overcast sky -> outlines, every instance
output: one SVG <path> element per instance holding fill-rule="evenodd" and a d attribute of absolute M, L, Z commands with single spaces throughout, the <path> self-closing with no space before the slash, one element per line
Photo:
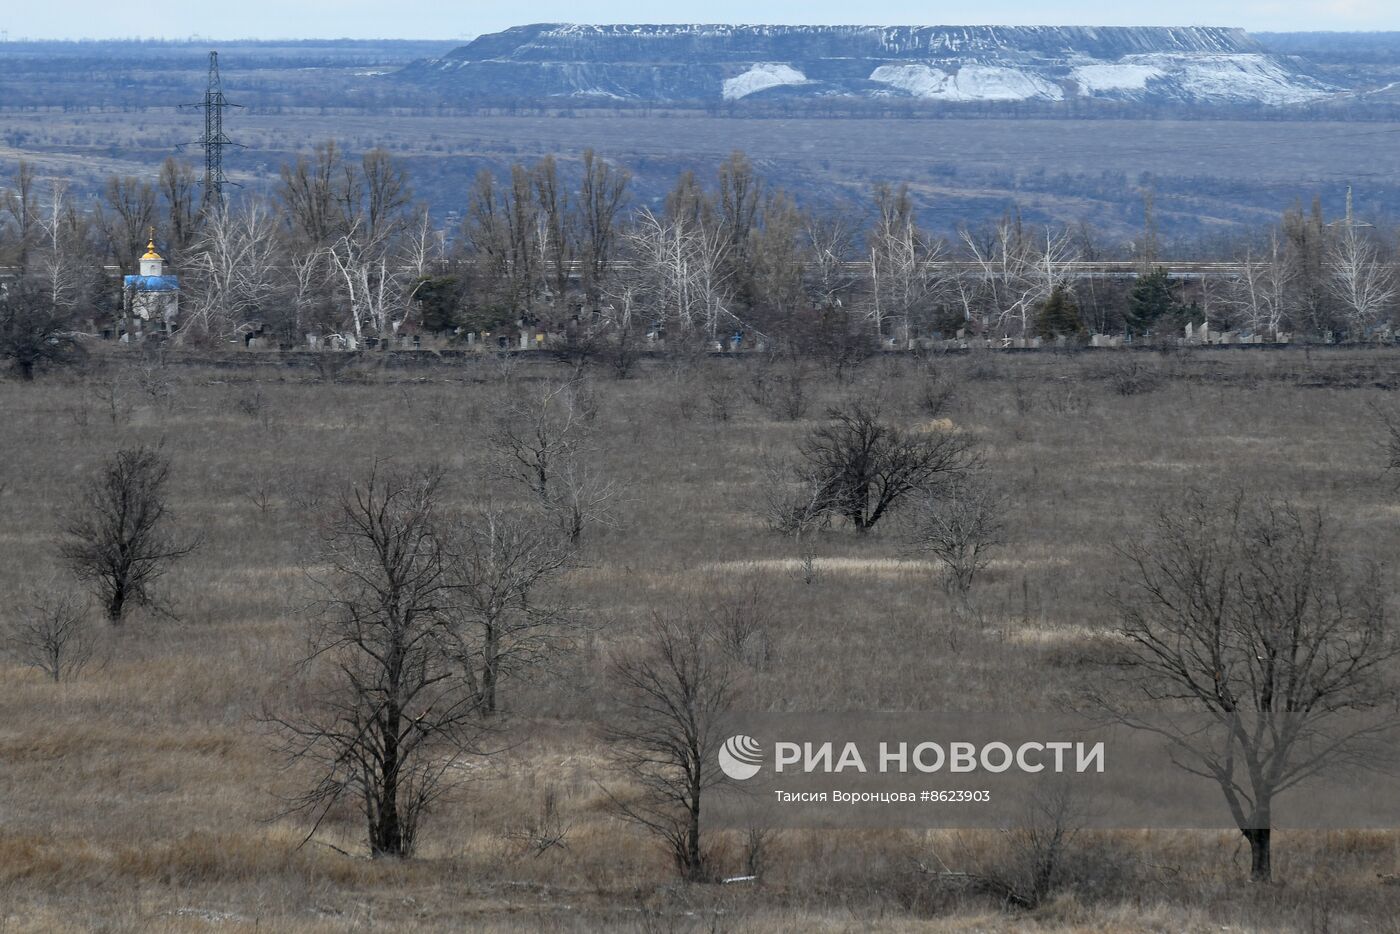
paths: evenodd
<path fill-rule="evenodd" d="M 1092 2 L 1041 0 L 946 0 L 940 3 L 899 0 L 756 0 L 576 0 L 522 0 L 511 2 L 472 0 L 224 0 L 48 0 L 7 3 L 0 13 L 0 27 L 12 38 L 154 37 L 281 38 L 327 37 L 457 39 L 533 22 L 634 23 L 671 22 L 925 24 L 1170 25 L 1228 25 L 1259 31 L 1320 30 L 1400 30 L 1400 0 L 1203 0 Z"/>

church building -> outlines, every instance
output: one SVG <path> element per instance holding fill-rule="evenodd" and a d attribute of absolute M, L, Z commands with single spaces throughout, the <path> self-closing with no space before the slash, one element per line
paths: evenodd
<path fill-rule="evenodd" d="M 128 328 L 135 328 L 135 339 L 153 332 L 169 334 L 173 331 L 178 313 L 179 277 L 165 274 L 163 257 L 156 251 L 153 229 L 146 252 L 140 259 L 140 275 L 129 275 L 124 278 L 124 310 Z M 122 338 L 130 341 L 134 337 L 128 334 Z"/>

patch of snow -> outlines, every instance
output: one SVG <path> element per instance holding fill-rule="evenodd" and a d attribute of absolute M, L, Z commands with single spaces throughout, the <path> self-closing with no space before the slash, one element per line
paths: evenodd
<path fill-rule="evenodd" d="M 769 63 L 760 63 L 754 65 L 744 73 L 724 81 L 722 92 L 724 100 L 737 100 L 754 93 L 773 87 L 807 84 L 807 77 L 801 72 L 787 64 Z"/>
<path fill-rule="evenodd" d="M 937 67 L 920 64 L 881 65 L 872 72 L 869 80 L 877 83 L 884 84 L 918 97 L 932 98 L 944 95 L 952 78 L 950 74 Z"/>
<path fill-rule="evenodd" d="M 572 91 L 567 96 L 578 98 L 600 98 L 621 101 L 625 100 L 625 98 L 613 92 L 597 88 L 580 88 Z"/>
<path fill-rule="evenodd" d="M 1180 87 L 1187 97 L 1196 99 L 1245 101 L 1274 105 L 1302 103 L 1329 95 L 1327 90 L 1296 78 L 1275 59 L 1262 54 L 1209 54 L 1179 55 L 1159 53 L 1125 56 L 1124 62 L 1137 63 L 1159 68 Z"/>
<path fill-rule="evenodd" d="M 1328 96 L 1329 90 L 1312 79 L 1292 73 L 1276 59 L 1263 54 L 1205 53 L 1143 53 L 1124 56 L 1119 62 L 1087 62 L 1078 59 L 1069 72 L 1084 96 L 1123 94 L 1134 96 L 1148 90 L 1149 81 L 1154 83 L 1153 90 L 1185 101 L 1254 103 L 1276 106 L 1301 103 Z"/>
<path fill-rule="evenodd" d="M 1063 90 L 1056 84 L 1039 76 L 1015 68 L 984 65 L 965 65 L 954 74 L 932 65 L 920 64 L 878 66 L 870 75 L 870 80 L 893 87 L 924 99 L 951 101 L 1017 101 L 1034 99 L 1055 101 L 1064 100 Z"/>
<path fill-rule="evenodd" d="M 1108 92 L 1145 90 L 1150 79 L 1163 77 L 1164 73 L 1159 67 L 1153 65 L 1129 63 L 1095 63 L 1075 66 L 1071 71 L 1071 76 L 1078 84 L 1082 95 L 1091 95 Z"/>
<path fill-rule="evenodd" d="M 958 92 L 967 95 L 967 100 L 1018 100 L 1039 99 L 1057 101 L 1065 99 L 1063 89 L 1058 85 L 1038 75 L 1027 73 L 1014 68 L 992 66 L 970 65 L 960 69 L 955 79 Z"/>

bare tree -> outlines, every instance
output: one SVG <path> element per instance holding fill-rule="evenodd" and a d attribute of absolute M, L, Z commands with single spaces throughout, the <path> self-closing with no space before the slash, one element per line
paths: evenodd
<path fill-rule="evenodd" d="M 1385 474 L 1400 474 L 1400 415 L 1394 415 L 1372 402 L 1370 406 L 1379 421 L 1380 436 L 1377 440 L 1377 445 L 1387 461 L 1384 469 Z M 1400 475 L 1395 478 L 1396 490 L 1400 490 Z"/>
<path fill-rule="evenodd" d="M 774 617 L 758 578 L 751 577 L 737 582 L 716 581 L 705 589 L 709 595 L 703 605 L 703 611 L 709 619 L 714 635 L 723 650 L 737 661 L 761 670 L 770 663 L 772 653 L 771 632 Z"/>
<path fill-rule="evenodd" d="M 780 352 L 763 354 L 752 374 L 749 395 L 753 402 L 766 410 L 775 417 L 787 420 L 798 420 L 806 414 L 809 398 L 808 382 L 810 375 L 808 364 L 792 347 L 785 347 Z"/>
<path fill-rule="evenodd" d="M 593 149 L 585 149 L 582 159 L 582 177 L 575 206 L 578 246 L 585 294 L 592 300 L 596 300 L 610 271 L 616 249 L 619 227 L 618 216 L 625 202 L 630 175 L 625 169 L 615 168 L 594 153 Z"/>
<path fill-rule="evenodd" d="M 0 292 L 0 360 L 8 360 L 24 381 L 32 380 L 36 372 L 44 368 L 70 363 L 82 356 L 82 348 L 72 331 L 71 313 L 53 304 L 51 295 L 35 281 L 21 280 Z"/>
<path fill-rule="evenodd" d="M 556 312 L 560 313 L 565 308 L 573 261 L 575 241 L 571 227 L 573 209 L 569 193 L 562 185 L 554 156 L 545 156 L 534 167 L 531 173 L 538 210 L 536 243 L 540 252 L 540 267 Z"/>
<path fill-rule="evenodd" d="M 160 450 L 142 446 L 120 450 L 107 459 L 83 487 L 65 529 L 66 539 L 59 554 L 80 579 L 93 582 L 109 622 L 120 624 L 131 605 L 160 608 L 151 589 L 174 562 L 192 553 L 198 542 L 177 537 L 170 528 L 174 519 L 167 506 L 170 461 Z"/>
<path fill-rule="evenodd" d="M 978 464 L 978 458 L 970 439 L 954 430 L 906 431 L 884 420 L 878 403 L 856 399 L 829 411 L 827 423 L 815 429 L 799 447 L 806 471 L 820 484 L 822 508 L 849 520 L 859 533 L 869 532 L 888 511 L 912 493 L 925 488 L 940 477 L 965 472 Z"/>
<path fill-rule="evenodd" d="M 352 334 L 357 347 L 368 337 L 387 339 L 394 335 L 412 312 L 412 271 L 391 258 L 377 243 L 366 243 L 357 223 L 351 231 L 334 242 L 325 254 L 329 261 L 349 313 L 348 330 Z"/>
<path fill-rule="evenodd" d="M 280 170 L 279 200 L 295 241 L 304 249 L 315 249 L 329 245 L 332 240 L 348 231 L 348 221 L 343 207 L 342 185 L 353 178 L 353 167 L 347 167 L 335 141 L 316 145 L 312 156 L 301 155 L 290 165 L 284 163 Z"/>
<path fill-rule="evenodd" d="M 157 220 L 156 192 L 149 183 L 132 177 L 113 177 L 108 178 L 104 193 L 105 203 L 98 207 L 97 221 L 106 238 L 109 252 L 123 275 L 137 273 L 140 256 Z"/>
<path fill-rule="evenodd" d="M 635 287 L 646 303 L 664 320 L 674 323 L 684 335 L 699 333 L 713 340 L 720 326 L 737 322 L 732 310 L 732 275 L 728 257 L 730 242 L 716 225 L 682 218 L 666 219 L 643 208 L 627 236 Z"/>
<path fill-rule="evenodd" d="M 713 873 L 701 840 L 700 817 L 705 794 L 725 780 L 716 758 L 724 739 L 721 720 L 732 709 L 739 693 L 731 659 L 718 644 L 708 626 L 692 616 L 672 618 L 657 616 L 640 648 L 615 660 L 611 669 L 618 709 L 604 732 L 617 769 L 637 790 L 608 794 L 621 816 L 658 836 L 668 849 L 682 878 L 692 882 L 707 881 Z"/>
<path fill-rule="evenodd" d="M 857 278 L 850 272 L 851 259 L 854 253 L 855 231 L 843 212 L 826 216 L 806 218 L 804 226 L 805 245 L 808 256 L 806 264 L 807 275 L 805 279 L 812 304 L 820 309 L 829 310 L 843 307 Z"/>
<path fill-rule="evenodd" d="M 1388 310 L 1397 292 L 1390 270 L 1382 261 L 1376 245 L 1353 225 L 1346 225 L 1328 250 L 1329 275 L 1328 284 L 1332 293 L 1341 306 L 1353 335 L 1360 336 Z"/>
<path fill-rule="evenodd" d="M 17 617 L 9 627 L 8 638 L 10 651 L 19 662 L 42 672 L 56 682 L 75 679 L 92 659 L 95 647 L 95 635 L 89 623 L 89 603 L 68 590 L 52 586 L 35 594 L 18 608 Z"/>
<path fill-rule="evenodd" d="M 352 220 L 348 228 L 361 230 L 364 245 L 370 248 L 377 247 L 385 251 L 405 225 L 406 213 L 412 199 L 412 191 L 406 170 L 386 149 L 374 148 L 363 153 L 360 163 L 360 177 L 363 181 L 362 186 L 350 187 L 343 196 L 348 203 L 345 214 Z"/>
<path fill-rule="evenodd" d="M 886 336 L 886 321 L 893 321 L 904 342 L 910 340 L 912 321 L 936 297 L 938 286 L 930 271 L 931 264 L 937 260 L 942 248 L 916 227 L 907 185 L 895 192 L 882 185 L 876 191 L 878 215 L 875 227 L 869 238 L 870 317 L 878 339 Z"/>
<path fill-rule="evenodd" d="M 917 501 L 908 525 L 907 542 L 912 553 L 931 555 L 943 564 L 946 571 L 945 590 L 965 600 L 977 575 L 988 566 L 991 551 L 1004 542 L 1003 502 L 990 488 L 978 471 L 967 471 L 952 475 L 924 491 Z"/>
<path fill-rule="evenodd" d="M 616 302 L 620 313 L 613 316 L 601 333 L 604 356 L 615 378 L 620 380 L 630 378 L 640 358 L 641 346 L 643 338 L 637 317 L 631 311 L 636 295 L 624 286 Z"/>
<path fill-rule="evenodd" d="M 586 527 L 596 525 L 611 528 L 618 526 L 616 509 L 623 494 L 623 484 L 581 454 L 576 453 L 565 458 L 557 471 L 546 506 L 557 518 L 561 529 L 570 543 L 576 546 L 581 540 Z"/>
<path fill-rule="evenodd" d="M 489 171 L 483 170 L 478 176 L 472 190 L 463 229 L 464 239 L 472 250 L 480 277 L 495 298 L 514 315 L 529 314 L 541 284 L 539 207 L 536 200 L 531 172 L 517 164 L 512 169 L 510 184 L 503 188 Z"/>
<path fill-rule="evenodd" d="M 332 267 L 326 250 L 312 248 L 301 251 L 293 251 L 286 257 L 284 274 L 273 306 L 285 309 L 276 323 L 283 334 L 299 342 L 309 329 L 322 325 L 339 326 L 339 322 L 329 320 L 329 315 L 318 316 L 317 312 L 325 306 L 326 296 L 334 291 L 328 281 Z"/>
<path fill-rule="evenodd" d="M 166 227 L 170 259 L 178 263 L 182 262 L 189 247 L 194 241 L 200 219 L 197 194 L 198 184 L 194 170 L 189 164 L 170 156 L 165 159 L 161 167 L 158 180 L 158 189 L 166 207 Z"/>
<path fill-rule="evenodd" d="M 498 417 L 490 443 L 500 458 L 504 475 L 526 487 L 543 503 L 550 504 L 552 494 L 551 481 L 565 461 L 578 451 L 586 433 L 586 425 L 577 401 L 577 383 L 564 383 L 544 388 L 526 397 L 511 399 Z"/>
<path fill-rule="evenodd" d="M 194 247 L 186 261 L 183 306 L 186 313 L 182 334 L 223 337 L 260 314 L 273 295 L 277 284 L 277 267 L 282 261 L 280 247 L 276 239 L 274 221 L 266 205 L 257 200 L 246 200 L 237 208 L 219 208 L 206 215 Z"/>
<path fill-rule="evenodd" d="M 980 308 L 988 326 L 1004 334 L 1028 336 L 1036 310 L 1052 295 L 1057 287 L 1072 288 L 1070 265 L 1077 253 L 1073 231 L 1044 228 L 1044 235 L 1026 230 L 1019 216 L 1007 216 L 986 233 L 979 236 L 966 228 L 961 235 L 967 253 L 975 268 L 975 297 L 965 295 L 967 308 Z"/>
<path fill-rule="evenodd" d="M 805 241 L 806 219 L 792 198 L 782 191 L 767 196 L 761 215 L 761 225 L 750 235 L 748 296 L 750 305 L 765 315 L 766 327 L 789 327 L 793 316 L 804 310 L 807 304 L 804 283 L 806 276 L 805 262 L 808 258 Z"/>
<path fill-rule="evenodd" d="M 369 337 L 390 337 L 409 311 L 414 247 L 401 251 L 399 242 L 407 224 L 412 194 L 404 168 L 386 151 L 375 148 L 364 153 L 357 164 L 346 160 L 332 141 L 317 146 L 311 156 L 299 156 L 293 165 L 283 165 L 278 195 L 289 230 L 288 251 L 293 259 L 293 326 L 300 331 L 311 299 L 319 291 L 330 292 L 335 304 L 335 320 L 317 323 L 335 330 L 346 343 L 358 347 Z"/>
<path fill-rule="evenodd" d="M 1256 334 L 1278 335 L 1287 316 L 1290 272 L 1278 233 L 1271 234 L 1268 254 L 1258 256 L 1248 248 L 1239 262 L 1239 275 L 1228 283 L 1227 304 L 1234 309 L 1236 321 Z"/>
<path fill-rule="evenodd" d="M 539 591 L 556 582 L 573 564 L 573 550 L 555 529 L 525 517 L 490 511 L 470 522 L 457 524 L 450 539 L 444 605 L 452 641 L 452 654 L 478 710 L 489 716 L 499 709 L 499 692 L 501 681 L 539 666 L 565 645 L 569 635 L 578 622 L 578 614 L 568 606 L 540 599 Z"/>
<path fill-rule="evenodd" d="M 1322 514 L 1238 493 L 1223 499 L 1192 490 L 1177 504 L 1158 511 L 1144 540 L 1121 549 L 1129 569 L 1112 602 L 1129 646 L 1123 687 L 1162 708 L 1200 712 L 1215 729 L 1207 732 L 1193 721 L 1179 728 L 1134 711 L 1122 697 L 1096 693 L 1094 697 L 1122 723 L 1162 735 L 1183 770 L 1216 781 L 1251 851 L 1253 880 L 1270 881 L 1272 802 L 1280 794 L 1328 766 L 1343 762 L 1358 765 L 1357 750 L 1374 724 L 1356 726 L 1344 715 L 1390 703 L 1396 695 L 1388 670 L 1400 652 L 1400 644 L 1385 617 L 1385 596 L 1375 567 L 1353 569 Z M 1392 707 L 1387 723 L 1398 723 Z"/>
<path fill-rule="evenodd" d="M 439 611 L 446 600 L 447 567 L 438 528 L 439 473 L 384 474 L 377 471 L 343 497 L 325 535 L 324 560 L 329 569 L 318 581 L 326 595 L 323 613 L 314 628 L 309 653 L 300 665 L 302 695 L 292 711 L 264 714 L 290 760 L 314 769 L 311 787 L 292 798 L 292 809 L 312 817 L 311 838 L 337 803 L 354 801 L 364 818 L 371 856 L 412 856 L 425 815 L 437 800 L 461 781 L 461 762 L 479 751 L 483 732 L 477 700 L 462 678 Z"/>
<path fill-rule="evenodd" d="M 22 159 L 18 163 L 10 186 L 5 189 L 0 199 L 0 208 L 10 215 L 15 228 L 14 256 L 10 259 L 18 268 L 22 275 L 29 271 L 31 253 L 39 241 L 42 210 L 36 190 L 36 177 L 32 164 Z"/>
<path fill-rule="evenodd" d="M 104 276 L 92 242 L 92 218 L 74 202 L 64 181 L 55 181 L 47 204 L 39 220 L 39 240 L 33 265 L 34 277 L 45 285 L 51 307 L 69 314 L 75 314 L 105 288 Z"/>
<path fill-rule="evenodd" d="M 722 254 L 729 271 L 729 278 L 742 283 L 747 281 L 751 273 L 750 239 L 755 229 L 762 198 L 763 183 L 746 154 L 736 149 L 719 167 L 719 182 L 716 203 L 716 230 L 724 246 Z"/>
<path fill-rule="evenodd" d="M 443 231 L 434 228 L 431 215 L 425 204 L 419 206 L 410 223 L 406 227 L 401 260 L 411 273 L 414 280 L 421 284 L 443 260 L 445 248 Z"/>
<path fill-rule="evenodd" d="M 784 535 L 800 537 L 829 521 L 827 506 L 827 484 L 821 475 L 791 460 L 765 457 L 763 484 L 761 490 L 761 508 L 762 516 L 769 529 Z"/>

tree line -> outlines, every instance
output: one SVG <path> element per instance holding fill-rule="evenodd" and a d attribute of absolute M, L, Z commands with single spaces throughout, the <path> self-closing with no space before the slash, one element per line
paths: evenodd
<path fill-rule="evenodd" d="M 954 337 L 1085 339 L 1090 334 L 1178 334 L 1186 322 L 1274 337 L 1363 339 L 1384 333 L 1397 307 L 1393 233 L 1350 221 L 1326 223 L 1319 204 L 1289 208 L 1277 223 L 1198 257 L 1234 264 L 1227 277 L 1185 283 L 1160 259 L 1149 205 L 1142 238 L 1129 246 L 1107 244 L 1089 225 L 1030 225 L 1016 213 L 942 237 L 921 227 L 910 187 L 876 184 L 866 205 L 825 212 L 808 209 L 765 179 L 745 154 L 735 151 L 709 180 L 684 171 L 664 199 L 645 205 L 632 197 L 630 171 L 589 150 L 567 165 L 550 156 L 500 175 L 484 170 L 464 194 L 460 227 L 444 230 L 415 196 L 402 162 L 378 148 L 354 157 L 330 141 L 284 165 L 270 194 L 241 193 L 225 206 L 203 206 L 198 176 L 188 164 L 168 158 L 154 180 L 111 176 L 100 198 L 81 203 L 62 179 L 44 179 L 22 162 L 0 198 L 0 262 L 11 269 L 4 314 L 6 354 L 28 373 L 55 334 L 110 325 L 112 332 L 134 334 L 129 301 L 110 274 L 133 275 L 151 235 L 183 285 L 177 342 L 220 343 L 255 333 L 283 346 L 305 346 L 309 334 L 358 349 L 412 333 L 450 340 L 529 327 L 555 336 L 554 344 L 583 353 L 664 338 L 669 346 L 713 342 L 735 335 L 811 348 L 905 346 L 918 339 Z M 1139 275 L 1121 280 L 1079 278 L 1075 263 L 1125 257 L 1139 261 Z"/>

